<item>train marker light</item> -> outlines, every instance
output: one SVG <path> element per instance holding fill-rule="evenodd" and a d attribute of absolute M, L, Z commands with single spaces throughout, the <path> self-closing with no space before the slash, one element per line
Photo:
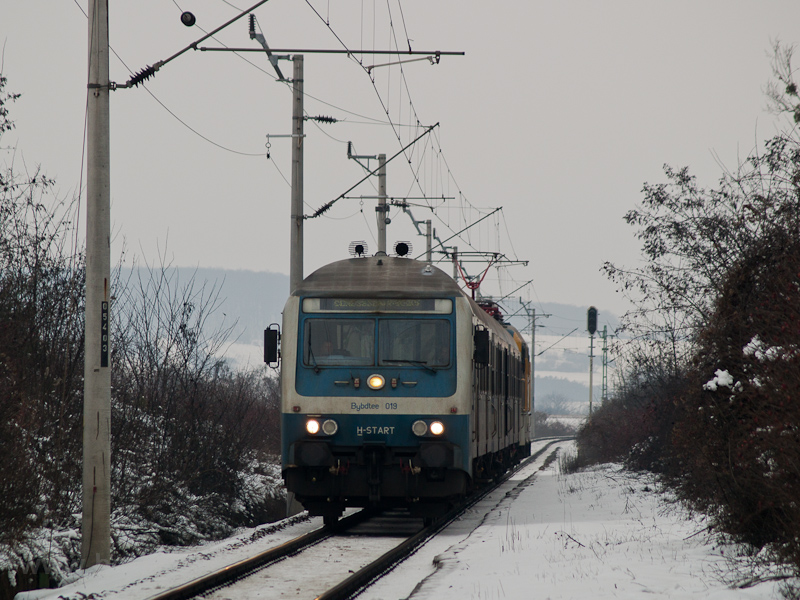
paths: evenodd
<path fill-rule="evenodd" d="M 404 257 L 409 254 L 412 250 L 412 246 L 410 242 L 399 241 L 394 244 L 394 251 L 396 255 L 400 257 Z"/>
<path fill-rule="evenodd" d="M 412 425 L 412 431 L 415 435 L 420 437 L 425 435 L 428 429 L 427 424 L 421 420 L 417 420 Z"/>
<path fill-rule="evenodd" d="M 333 419 L 328 419 L 323 422 L 322 427 L 322 432 L 326 435 L 330 436 L 335 434 L 338 430 L 338 424 Z"/>
<path fill-rule="evenodd" d="M 383 388 L 385 384 L 385 380 L 383 376 L 379 374 L 374 374 L 369 376 L 367 380 L 367 384 L 369 388 L 374 390 L 378 390 Z"/>
<path fill-rule="evenodd" d="M 432 434 L 438 436 L 444 433 L 444 424 L 438 421 L 433 421 L 430 426 L 430 430 Z"/>
<path fill-rule="evenodd" d="M 351 255 L 355 257 L 361 257 L 365 256 L 368 252 L 368 247 L 365 241 L 354 241 L 349 244 L 348 250 Z"/>
<path fill-rule="evenodd" d="M 318 433 L 320 429 L 320 425 L 318 421 L 313 419 L 309 419 L 306 424 L 306 429 L 308 433 L 314 435 Z"/>

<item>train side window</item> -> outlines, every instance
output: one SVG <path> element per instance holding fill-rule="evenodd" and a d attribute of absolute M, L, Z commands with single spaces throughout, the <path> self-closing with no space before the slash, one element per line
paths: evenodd
<path fill-rule="evenodd" d="M 497 354 L 497 350 L 493 345 L 492 352 L 491 375 L 490 388 L 491 394 L 495 395 L 497 391 L 497 379 L 498 367 Z"/>
<path fill-rule="evenodd" d="M 503 371 L 503 375 L 502 379 L 503 383 L 503 394 L 505 399 L 507 400 L 509 396 L 510 386 L 510 372 L 509 357 L 508 350 L 504 348 L 502 357 Z"/>
<path fill-rule="evenodd" d="M 489 332 L 487 329 L 477 329 L 474 333 L 474 360 L 476 365 L 485 366 L 489 365 L 490 361 L 490 352 L 491 350 Z"/>

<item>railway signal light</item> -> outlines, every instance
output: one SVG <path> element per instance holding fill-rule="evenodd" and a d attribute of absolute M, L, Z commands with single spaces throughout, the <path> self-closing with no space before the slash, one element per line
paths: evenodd
<path fill-rule="evenodd" d="M 597 329 L 597 309 L 593 306 L 588 309 L 587 316 L 587 328 L 590 334 L 590 335 L 594 335 Z"/>

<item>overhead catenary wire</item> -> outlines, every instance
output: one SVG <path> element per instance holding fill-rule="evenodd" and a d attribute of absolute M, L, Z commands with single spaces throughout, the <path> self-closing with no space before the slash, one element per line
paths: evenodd
<path fill-rule="evenodd" d="M 392 125 L 393 133 L 402 147 L 403 144 L 402 139 L 398 130 L 393 121 L 389 110 L 380 93 L 377 88 L 374 78 L 361 61 L 355 59 L 354 54 L 358 52 L 352 50 L 336 32 L 327 20 L 324 19 L 309 0 L 305 2 L 317 16 L 326 26 L 343 48 L 345 53 L 355 61 L 364 71 L 367 75 L 381 105 L 384 112 Z M 411 164 L 411 158 L 406 154 L 406 158 Z M 400 64 L 401 73 L 403 73 L 402 66 Z M 420 184 L 420 190 L 425 194 Z M 418 179 L 414 178 L 419 186 Z M 396 50 L 391 53 L 399 53 Z M 374 51 L 377 52 L 387 52 L 385 51 Z M 414 113 L 416 117 L 416 111 Z"/>
<path fill-rule="evenodd" d="M 557 341 L 552 344 L 535 355 L 537 357 L 541 355 L 548 350 L 552 348 L 559 343 L 568 337 L 573 333 L 579 329 L 575 328 L 567 334 L 563 336 Z"/>
<path fill-rule="evenodd" d="M 456 237 L 467 230 L 471 228 L 490 216 L 494 214 L 498 211 L 502 210 L 502 207 L 499 207 L 494 209 L 494 210 L 477 221 L 467 226 L 461 230 L 457 232 L 450 237 L 444 240 L 439 242 L 436 246 L 431 248 L 432 252 L 435 248 L 443 247 L 445 243 Z M 417 259 L 421 258 L 425 254 L 421 254 L 415 258 Z"/>
<path fill-rule="evenodd" d="M 377 174 L 379 167 L 377 167 L 371 171 L 363 178 L 344 192 L 318 209 L 313 215 L 303 218 L 315 218 L 321 215 L 328 210 L 339 200 L 343 198 L 354 189 L 370 177 Z M 440 124 L 436 123 L 428 128 L 414 140 L 391 157 L 386 160 L 385 164 L 388 164 L 418 140 L 429 133 L 434 128 Z"/>
<path fill-rule="evenodd" d="M 449 210 L 442 214 L 443 207 L 438 197 L 442 194 L 430 194 L 430 187 L 455 185 L 463 223 L 470 223 L 471 211 L 481 213 L 462 190 L 448 162 L 442 146 L 441 136 L 435 131 L 433 136 L 417 148 L 411 147 L 404 154 L 409 163 L 412 180 L 408 188 L 418 187 L 425 198 L 431 198 L 427 205 L 434 211 L 434 219 L 444 228 L 452 232 L 459 231 L 455 236 L 449 236 L 448 241 L 459 235 L 464 235 L 463 240 L 470 248 L 474 248 L 474 229 L 469 227 L 459 227 L 457 222 L 453 223 L 454 213 Z M 396 120 L 395 102 L 387 103 L 384 99 L 384 91 L 379 91 L 378 82 L 371 78 L 371 84 L 377 95 L 386 116 L 385 120 L 363 115 L 332 104 L 312 95 L 306 94 L 308 98 L 364 120 L 364 124 L 390 126 L 399 142 L 407 134 L 401 128 L 420 128 L 420 123 L 402 123 L 405 119 Z M 204 135 L 162 102 L 149 88 L 149 93 L 164 110 L 190 131 L 205 141 L 225 151 L 244 156 L 263 156 L 263 152 L 245 152 L 223 145 Z M 408 51 L 412 51 L 402 7 L 399 6 L 402 20 L 402 31 L 399 36 L 393 19 L 390 14 L 391 38 L 396 49 L 384 51 L 391 54 L 406 53 L 405 45 Z M 402 83 L 397 106 L 408 108 L 408 121 L 413 121 L 418 113 L 403 66 L 399 65 Z M 330 14 L 325 19 L 307 0 L 308 4 L 342 45 L 344 54 L 350 50 L 331 25 Z M 517 256 L 504 218 L 507 240 L 511 244 L 512 255 Z M 172 55 L 167 61 L 162 61 L 162 65 L 192 48 L 191 44 L 180 52 Z M 240 55 L 240 58 L 263 73 L 272 75 Z M 340 143 L 346 143 L 324 131 L 331 140 Z M 366 66 L 352 58 L 364 71 Z M 216 32 L 212 31 L 201 39 L 207 39 Z M 282 173 L 277 169 L 283 180 L 287 181 Z M 403 105 L 403 97 L 407 97 L 407 102 Z M 237 8 L 233 4 L 226 2 L 230 6 Z M 403 32 L 406 36 L 400 41 Z M 357 124 L 355 120 L 347 123 Z M 173 3 L 180 9 L 178 2 Z M 389 11 L 394 10 L 387 4 Z M 373 45 L 376 38 L 373 34 Z"/>
<path fill-rule="evenodd" d="M 146 86 L 142 83 L 143 89 L 171 116 L 187 129 L 197 136 L 214 146 L 233 154 L 252 157 L 260 156 L 264 153 L 247 152 L 236 150 L 214 141 L 198 131 L 181 118 L 163 102 Z M 109 46 L 109 49 L 130 74 L 134 76 L 134 72 L 116 51 L 113 47 Z M 77 0 L 73 0 L 76 5 L 87 19 L 88 15 L 80 5 Z M 255 67 L 260 68 L 249 61 L 245 61 Z M 125 89 L 127 86 L 117 86 L 115 87 Z M 173 1 L 180 11 L 180 6 L 173 0 Z M 205 31 L 202 28 L 198 27 L 201 31 Z M 174 54 L 173 58 L 178 56 Z M 167 60 L 162 63 L 166 64 Z M 262 4 L 268 0 L 260 3 Z"/>
<path fill-rule="evenodd" d="M 139 82 L 148 93 L 164 110 L 184 127 L 203 140 L 216 147 L 230 153 L 250 157 L 262 156 L 262 152 L 247 152 L 231 148 L 224 145 L 213 140 L 190 125 L 175 112 L 171 109 L 141 81 Z M 392 124 L 387 122 L 342 108 L 327 102 L 310 94 L 304 94 L 309 98 L 329 107 L 333 108 L 362 119 L 368 119 L 362 124 L 369 124 L 387 126 Z M 234 52 L 238 57 L 266 75 L 277 81 L 277 78 L 254 63 L 248 60 L 237 52 Z M 128 72 L 133 76 L 132 78 L 136 77 L 133 71 L 116 51 L 112 46 L 110 50 Z M 182 51 L 174 55 L 169 59 L 160 62 L 160 66 L 162 66 L 174 58 L 185 52 L 191 45 Z M 207 39 L 213 35 L 219 28 L 213 32 L 207 33 L 202 27 L 197 26 L 205 35 L 203 39 Z M 88 17 L 85 11 L 80 5 L 77 0 L 72 0 L 87 19 Z M 416 127 L 416 125 L 397 124 L 398 127 Z M 116 88 L 125 89 L 129 85 L 117 85 Z M 178 10 L 182 10 L 179 4 L 173 0 L 173 2 Z M 232 4 L 225 2 L 238 10 L 240 10 Z M 232 19 L 228 24 L 236 20 Z M 146 68 L 139 73 L 146 71 Z M 330 138 L 336 140 L 331 135 Z M 285 178 L 281 172 L 281 177 Z"/>
<path fill-rule="evenodd" d="M 419 122 L 415 125 L 405 125 L 395 122 L 391 117 L 390 112 L 383 101 L 382 101 L 380 93 L 377 92 L 377 88 L 373 79 L 371 81 L 380 101 L 388 120 L 388 123 L 369 117 L 364 117 L 364 115 L 360 115 L 339 107 L 335 107 L 336 108 L 342 110 L 349 114 L 353 114 L 362 118 L 367 118 L 369 123 L 373 123 L 391 126 L 398 140 L 401 140 L 398 130 L 399 127 L 419 127 Z M 239 151 L 233 150 L 215 142 L 204 136 L 183 121 L 172 111 L 165 106 L 154 96 L 155 99 L 175 118 L 194 133 L 210 143 L 219 147 L 222 149 L 236 153 Z M 349 53 L 352 57 L 352 52 L 356 52 L 349 49 L 343 41 L 333 29 L 330 25 L 329 19 L 325 19 L 326 25 L 329 29 L 343 46 L 344 50 L 340 51 L 343 53 Z M 416 117 L 416 110 L 413 105 L 410 95 L 410 90 L 408 90 L 408 85 L 401 65 L 402 78 L 409 98 L 409 104 L 413 113 Z M 424 195 L 425 191 L 419 181 L 419 176 L 418 171 L 421 167 L 421 163 L 416 172 L 412 168 L 412 176 L 415 182 L 411 185 L 417 185 Z M 194 45 L 190 45 L 185 48 L 181 52 L 177 53 L 165 61 L 161 61 L 160 66 L 178 56 L 192 47 L 197 48 L 198 40 Z M 332 104 L 326 102 L 313 96 L 306 94 L 308 97 L 320 102 L 325 105 L 334 107 Z M 375 53 L 387 53 L 396 54 L 403 51 L 398 50 L 392 51 L 372 51 Z M 212 35 L 221 28 L 218 29 L 204 36 L 200 41 L 212 36 Z M 241 154 L 249 156 L 257 156 L 261 153 L 246 153 L 242 152 Z M 258 67 L 249 61 L 246 61 L 268 75 L 273 76 L 259 67 Z M 339 141 L 341 143 L 345 142 L 342 140 L 338 140 L 326 132 L 325 133 L 326 135 L 335 141 Z M 446 167 L 451 180 L 455 180 L 448 166 Z M 234 49 L 233 50 L 249 51 L 260 50 L 258 49 L 251 49 Z M 287 52 L 290 50 L 282 49 L 276 49 L 275 52 Z M 407 159 L 411 164 L 411 156 L 413 156 L 413 149 L 410 157 L 408 154 Z M 321 18 L 321 15 L 311 6 L 317 16 Z M 439 154 L 442 154 L 441 146 L 439 143 Z M 443 225 L 450 229 L 449 225 L 448 225 L 442 221 Z M 227 22 L 229 24 L 236 19 L 232 19 Z M 212 49 L 200 48 L 202 50 L 214 50 Z M 460 197 L 464 198 L 463 193 L 460 193 Z M 364 68 L 363 64 L 359 62 L 359 65 Z M 461 54 L 459 53 L 446 53 L 449 54 Z M 175 3 L 178 8 L 180 9 L 179 5 Z M 396 49 L 398 45 L 395 43 Z M 239 57 L 245 60 L 244 57 Z M 149 93 L 153 94 L 148 90 Z M 395 40 L 396 42 L 396 35 Z"/>

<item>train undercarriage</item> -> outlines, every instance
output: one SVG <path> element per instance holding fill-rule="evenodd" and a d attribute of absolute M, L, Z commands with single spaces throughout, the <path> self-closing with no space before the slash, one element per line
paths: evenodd
<path fill-rule="evenodd" d="M 463 464 L 460 447 L 446 442 L 433 442 L 410 448 L 396 448 L 378 444 L 355 447 L 332 447 L 327 443 L 299 442 L 292 445 L 291 452 L 294 458 L 283 472 L 287 488 L 312 516 L 322 516 L 326 524 L 334 523 L 348 506 L 381 509 L 402 507 L 427 522 L 439 517 L 471 493 L 475 487 L 497 478 L 530 454 L 529 446 L 512 446 L 496 453 L 487 454 L 472 461 L 473 477 L 458 465 Z"/>

